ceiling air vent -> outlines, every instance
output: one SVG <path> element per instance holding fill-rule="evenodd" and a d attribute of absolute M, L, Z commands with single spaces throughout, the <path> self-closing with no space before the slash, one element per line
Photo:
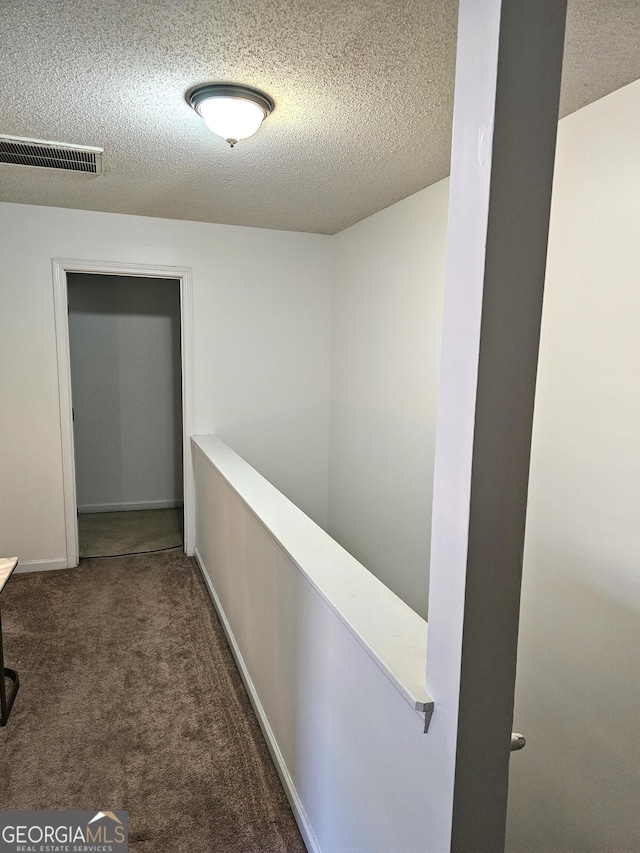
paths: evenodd
<path fill-rule="evenodd" d="M 79 172 L 95 175 L 102 175 L 102 148 L 15 137 L 0 134 L 0 163 Z"/>

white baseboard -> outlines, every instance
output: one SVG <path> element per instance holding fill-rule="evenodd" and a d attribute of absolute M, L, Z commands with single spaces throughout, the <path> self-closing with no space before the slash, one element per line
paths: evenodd
<path fill-rule="evenodd" d="M 174 500 L 155 500 L 153 501 L 134 501 L 119 503 L 110 503 L 79 505 L 77 509 L 79 513 L 96 513 L 122 511 L 147 510 L 154 509 L 175 508 L 183 506 L 183 502 Z"/>
<path fill-rule="evenodd" d="M 194 553 L 214 606 L 222 624 L 232 652 L 268 746 L 306 847 L 309 853 L 322 853 L 305 810 L 296 789 L 266 714 L 245 663 L 229 622 L 206 569 L 201 555 L 196 547 Z"/>
<path fill-rule="evenodd" d="M 15 574 L 44 571 L 57 570 L 68 568 L 67 558 L 57 558 L 59 559 L 49 560 L 20 561 L 15 570 Z"/>

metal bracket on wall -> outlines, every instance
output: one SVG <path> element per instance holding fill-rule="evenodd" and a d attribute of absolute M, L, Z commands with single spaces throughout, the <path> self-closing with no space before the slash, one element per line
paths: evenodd
<path fill-rule="evenodd" d="M 424 733 L 428 732 L 430 724 L 434 709 L 434 704 L 432 700 L 428 702 L 416 702 L 416 709 L 424 713 L 425 715 L 425 720 Z"/>

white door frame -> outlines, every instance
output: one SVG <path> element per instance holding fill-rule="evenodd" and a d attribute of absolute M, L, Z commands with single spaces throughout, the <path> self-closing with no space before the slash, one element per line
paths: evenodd
<path fill-rule="evenodd" d="M 184 499 L 184 549 L 187 555 L 193 555 L 195 548 L 195 499 L 190 440 L 194 430 L 194 377 L 192 273 L 191 268 L 53 258 L 52 263 L 61 438 L 67 567 L 76 567 L 79 562 L 79 554 L 72 404 L 69 337 L 67 282 L 67 272 L 154 278 L 178 279 L 180 286 L 181 332 L 183 463 Z"/>

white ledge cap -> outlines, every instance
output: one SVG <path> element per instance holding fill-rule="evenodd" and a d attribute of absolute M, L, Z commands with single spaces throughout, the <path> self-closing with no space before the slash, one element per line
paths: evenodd
<path fill-rule="evenodd" d="M 413 709 L 426 714 L 426 731 L 434 704 L 425 689 L 426 671 L 427 623 L 322 529 L 215 435 L 192 436 L 192 442 L 210 461 L 288 555 L 306 580 L 310 583 L 358 642 L 390 683 Z"/>

